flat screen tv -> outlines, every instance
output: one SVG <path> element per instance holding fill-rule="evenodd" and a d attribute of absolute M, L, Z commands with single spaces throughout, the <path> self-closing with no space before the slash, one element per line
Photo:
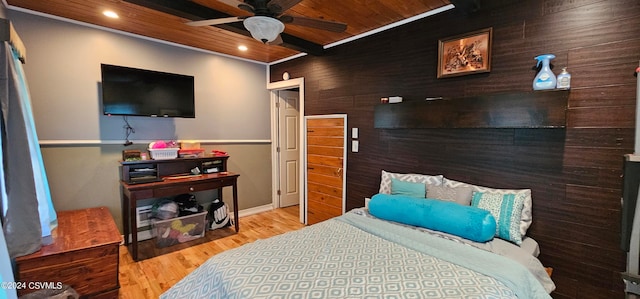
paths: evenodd
<path fill-rule="evenodd" d="M 105 64 L 101 64 L 102 86 L 102 100 L 103 114 L 108 115 L 142 116 L 161 117 L 174 117 L 195 118 L 194 91 L 194 77 L 192 76 L 155 71 Z"/>

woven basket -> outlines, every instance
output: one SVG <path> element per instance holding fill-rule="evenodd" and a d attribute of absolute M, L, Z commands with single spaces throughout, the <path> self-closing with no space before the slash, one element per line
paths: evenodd
<path fill-rule="evenodd" d="M 179 149 L 177 148 L 167 148 L 163 149 L 149 149 L 150 155 L 152 159 L 156 160 L 160 160 L 173 159 L 177 158 Z"/>

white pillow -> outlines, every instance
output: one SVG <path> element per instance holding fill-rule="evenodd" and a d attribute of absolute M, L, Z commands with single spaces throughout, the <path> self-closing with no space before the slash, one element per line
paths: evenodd
<path fill-rule="evenodd" d="M 443 175 L 433 175 L 413 174 L 393 173 L 382 170 L 381 176 L 381 180 L 380 184 L 379 193 L 384 194 L 391 194 L 391 178 L 394 178 L 398 180 L 403 181 L 418 183 L 423 183 L 427 185 L 434 185 L 438 186 L 443 184 Z"/>
<path fill-rule="evenodd" d="M 443 177 L 443 184 L 448 187 L 459 187 L 468 186 L 472 187 L 474 191 L 507 194 L 524 194 L 524 204 L 522 209 L 520 225 L 520 232 L 523 237 L 527 234 L 526 233 L 532 222 L 532 204 L 531 189 L 496 189 L 488 187 L 475 185 L 470 184 L 449 179 Z"/>

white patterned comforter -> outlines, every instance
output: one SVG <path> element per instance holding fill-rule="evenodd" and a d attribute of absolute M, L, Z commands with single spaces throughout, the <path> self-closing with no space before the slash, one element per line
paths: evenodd
<path fill-rule="evenodd" d="M 295 231 L 245 245 L 214 256 L 167 291 L 160 298 L 351 298 L 550 298 L 542 285 L 548 282 L 540 282 L 524 267 L 499 255 L 378 220 L 347 213 L 342 216 Z"/>

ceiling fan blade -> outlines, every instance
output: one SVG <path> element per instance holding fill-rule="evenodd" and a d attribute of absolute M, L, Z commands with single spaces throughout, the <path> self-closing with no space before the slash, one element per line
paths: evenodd
<path fill-rule="evenodd" d="M 271 42 L 267 43 L 270 45 L 279 45 L 283 44 L 283 40 L 281 36 L 282 35 L 278 35 L 276 39 Z"/>
<path fill-rule="evenodd" d="M 269 1 L 268 6 L 269 10 L 276 15 L 282 14 L 285 11 L 289 9 L 302 1 L 303 0 L 273 0 Z"/>
<path fill-rule="evenodd" d="M 217 25 L 236 22 L 241 21 L 247 17 L 229 17 L 227 18 L 223 18 L 204 20 L 187 22 L 186 25 L 193 26 L 202 26 Z"/>
<path fill-rule="evenodd" d="M 284 23 L 288 23 L 308 27 L 330 31 L 335 32 L 343 32 L 347 29 L 347 24 L 339 22 L 328 21 L 320 19 L 311 18 L 285 15 L 279 18 Z"/>

